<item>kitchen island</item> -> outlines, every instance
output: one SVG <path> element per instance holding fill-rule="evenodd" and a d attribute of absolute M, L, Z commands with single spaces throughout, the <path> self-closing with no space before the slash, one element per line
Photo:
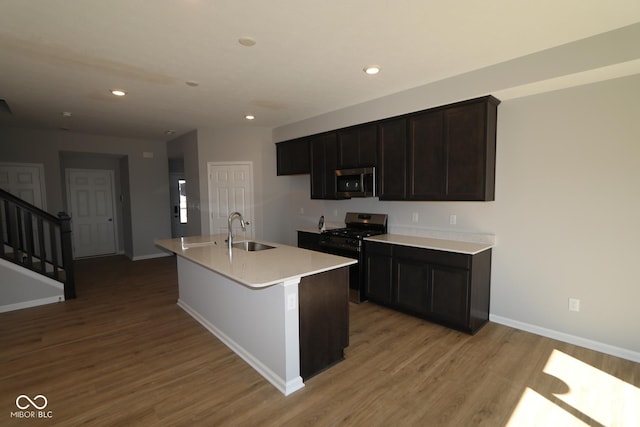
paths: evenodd
<path fill-rule="evenodd" d="M 213 235 L 161 240 L 155 241 L 156 245 L 176 254 L 179 285 L 178 305 L 203 325 L 285 395 L 304 387 L 303 381 L 341 360 L 344 349 L 348 344 L 348 266 L 357 262 L 351 259 L 269 242 L 259 242 L 272 247 L 254 252 L 234 247 L 230 252 L 225 241 L 227 235 Z"/>

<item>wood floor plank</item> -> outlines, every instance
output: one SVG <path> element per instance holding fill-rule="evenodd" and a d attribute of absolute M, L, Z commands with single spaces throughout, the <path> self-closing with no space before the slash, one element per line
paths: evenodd
<path fill-rule="evenodd" d="M 178 294 L 174 257 L 132 262 L 121 256 L 77 261 L 77 300 L 0 314 L 0 425 L 135 425 L 192 426 L 196 425 L 265 426 L 458 426 L 507 426 L 510 419 L 530 419 L 542 425 L 556 424 L 561 413 L 563 422 L 593 425 L 640 425 L 638 412 L 615 402 L 633 402 L 640 397 L 640 366 L 636 363 L 492 323 L 471 336 L 369 303 L 350 305 L 350 343 L 342 362 L 308 380 L 304 388 L 286 398 L 243 361 L 176 305 Z M 46 395 L 52 416 L 51 420 L 28 420 L 9 417 L 19 395 Z M 594 371 L 594 384 L 570 384 L 561 372 L 554 375 L 544 372 L 558 360 Z M 593 410 L 577 402 L 568 404 L 572 389 L 599 401 Z M 535 410 L 534 416 L 521 412 L 529 406 Z M 596 383 L 596 377 L 610 384 Z M 600 387 L 610 395 L 597 393 Z"/>

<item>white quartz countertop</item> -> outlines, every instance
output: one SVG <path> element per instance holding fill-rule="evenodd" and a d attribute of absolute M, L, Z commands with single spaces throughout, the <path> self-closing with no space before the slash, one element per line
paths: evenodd
<path fill-rule="evenodd" d="M 394 234 L 385 234 L 366 238 L 365 240 L 369 241 L 407 246 L 451 252 L 473 255 L 484 251 L 493 247 L 493 244 L 478 243 L 452 240 L 438 239 L 426 237 L 411 236 Z"/>
<path fill-rule="evenodd" d="M 249 287 L 258 288 L 270 286 L 285 281 L 331 270 L 357 263 L 355 259 L 347 258 L 294 247 L 282 244 L 263 241 L 258 242 L 275 247 L 271 249 L 252 252 L 233 247 L 231 257 L 225 240 L 227 236 L 226 235 L 196 236 L 162 240 L 156 240 L 155 244 L 169 251 Z M 242 241 L 238 240 L 233 243 Z"/>
<path fill-rule="evenodd" d="M 316 227 L 314 228 L 305 228 L 297 229 L 297 231 L 302 232 L 317 234 L 321 234 L 321 230 Z"/>

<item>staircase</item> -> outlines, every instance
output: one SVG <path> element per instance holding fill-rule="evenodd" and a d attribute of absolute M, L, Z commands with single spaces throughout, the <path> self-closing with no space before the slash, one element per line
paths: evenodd
<path fill-rule="evenodd" d="M 4 190 L 0 189 L 0 240 L 1 244 L 0 258 L 36 273 L 59 282 L 63 285 L 65 300 L 76 298 L 73 264 L 70 217 L 64 212 L 59 213 L 57 217 L 20 199 Z"/>

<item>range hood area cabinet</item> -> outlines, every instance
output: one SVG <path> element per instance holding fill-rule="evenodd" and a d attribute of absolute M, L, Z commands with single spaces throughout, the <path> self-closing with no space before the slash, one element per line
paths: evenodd
<path fill-rule="evenodd" d="M 371 123 L 365 125 L 345 129 L 337 131 L 338 137 L 338 169 L 344 169 L 377 166 L 377 123 Z"/>
<path fill-rule="evenodd" d="M 406 115 L 379 123 L 378 187 L 380 200 L 465 201 L 492 201 L 495 197 L 495 163 L 497 108 L 500 101 L 491 96 L 471 100 Z"/>
<path fill-rule="evenodd" d="M 378 196 L 380 200 L 417 201 L 491 201 L 495 199 L 495 171 L 497 107 L 501 101 L 492 96 L 478 98 L 311 136 L 277 143 L 278 175 L 311 173 L 311 199 L 335 199 L 335 179 L 332 169 L 353 167 L 376 166 Z"/>

